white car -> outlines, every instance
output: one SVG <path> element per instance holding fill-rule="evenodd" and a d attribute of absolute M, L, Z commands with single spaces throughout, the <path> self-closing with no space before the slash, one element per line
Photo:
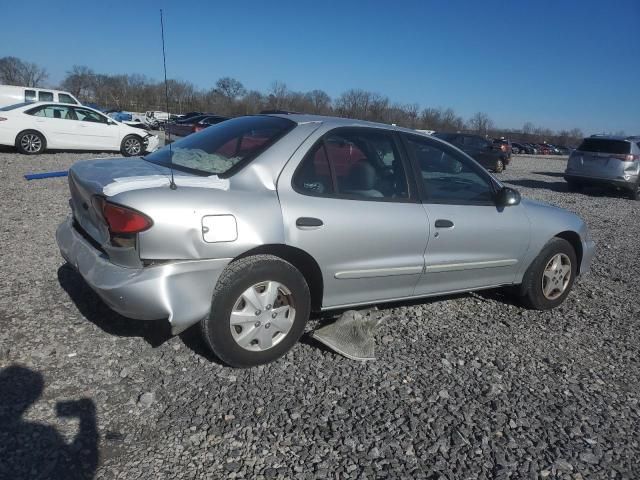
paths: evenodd
<path fill-rule="evenodd" d="M 31 155 L 42 153 L 47 149 L 112 151 L 119 151 L 125 156 L 135 156 L 156 150 L 160 144 L 157 136 L 114 120 L 91 108 L 70 104 L 43 102 L 29 102 L 0 108 L 0 145 L 15 146 L 20 153 Z"/>

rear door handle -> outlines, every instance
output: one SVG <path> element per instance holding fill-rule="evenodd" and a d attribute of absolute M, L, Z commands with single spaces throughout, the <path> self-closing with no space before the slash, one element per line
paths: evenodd
<path fill-rule="evenodd" d="M 317 218 L 311 217 L 301 217 L 296 220 L 296 226 L 300 228 L 311 227 L 319 227 L 323 226 L 323 221 Z"/>
<path fill-rule="evenodd" d="M 451 228 L 455 225 L 452 221 L 444 219 L 439 219 L 435 221 L 435 227 L 438 228 Z"/>

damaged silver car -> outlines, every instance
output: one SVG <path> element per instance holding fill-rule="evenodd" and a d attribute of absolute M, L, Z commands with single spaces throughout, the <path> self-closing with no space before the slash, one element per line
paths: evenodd
<path fill-rule="evenodd" d="M 69 171 L 72 214 L 57 229 L 57 241 L 63 256 L 112 309 L 135 320 L 169 320 L 174 335 L 199 322 L 205 341 L 220 359 L 233 366 L 244 367 L 270 362 L 285 354 L 299 339 L 311 312 L 498 287 L 511 286 L 532 309 L 553 309 L 567 297 L 577 276 L 588 272 L 595 246 L 583 221 L 574 214 L 547 204 L 521 199 L 517 191 L 503 185 L 462 151 L 443 141 L 408 129 L 347 119 L 293 114 L 243 116 L 221 123 L 141 158 L 92 160 L 76 163 Z"/>

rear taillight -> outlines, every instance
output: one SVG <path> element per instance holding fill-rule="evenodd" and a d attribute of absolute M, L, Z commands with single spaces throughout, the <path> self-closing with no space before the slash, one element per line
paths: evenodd
<path fill-rule="evenodd" d="M 105 201 L 102 201 L 102 214 L 109 228 L 110 234 L 132 234 L 141 232 L 150 228 L 153 224 L 152 220 L 145 215 L 135 210 Z"/>
<path fill-rule="evenodd" d="M 205 127 L 201 125 L 197 125 L 197 124 L 193 126 L 193 132 L 199 132 L 203 130 L 204 130 Z"/>
<path fill-rule="evenodd" d="M 8 118 L 2 117 L 0 117 L 0 121 L 6 121 L 7 119 Z"/>
<path fill-rule="evenodd" d="M 503 152 L 506 152 L 507 150 L 507 145 L 503 144 L 502 143 L 501 147 L 500 147 Z"/>
<path fill-rule="evenodd" d="M 623 161 L 630 162 L 640 160 L 640 155 L 630 154 L 617 154 L 613 155 L 610 155 L 611 158 L 615 158 L 620 160 Z"/>

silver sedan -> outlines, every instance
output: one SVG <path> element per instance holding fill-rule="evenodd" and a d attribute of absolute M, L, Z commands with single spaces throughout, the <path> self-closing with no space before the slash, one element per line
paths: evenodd
<path fill-rule="evenodd" d="M 82 161 L 72 167 L 69 175 L 72 215 L 58 227 L 57 240 L 63 256 L 111 308 L 128 317 L 143 320 L 169 320 L 174 335 L 199 322 L 205 340 L 218 357 L 232 366 L 246 367 L 273 361 L 287 352 L 299 340 L 311 312 L 508 286 L 532 309 L 551 309 L 565 300 L 577 276 L 588 272 L 595 247 L 583 220 L 566 210 L 521 198 L 518 192 L 505 186 L 464 153 L 446 142 L 408 129 L 341 118 L 287 114 L 238 117 L 190 136 L 143 158 Z"/>

